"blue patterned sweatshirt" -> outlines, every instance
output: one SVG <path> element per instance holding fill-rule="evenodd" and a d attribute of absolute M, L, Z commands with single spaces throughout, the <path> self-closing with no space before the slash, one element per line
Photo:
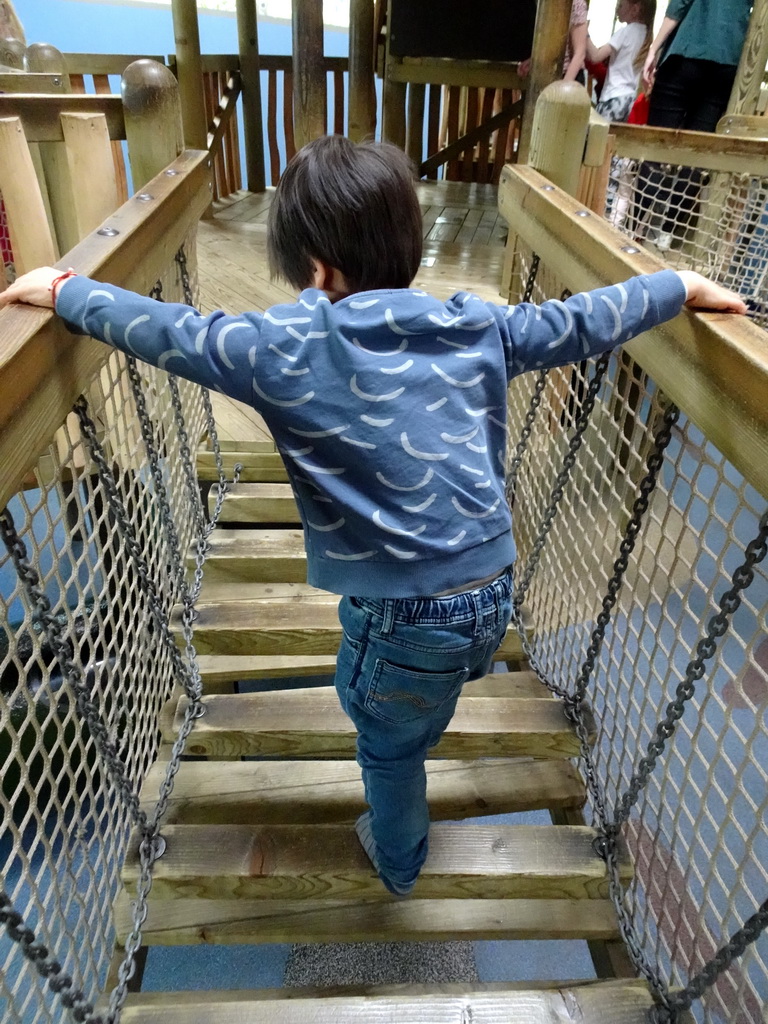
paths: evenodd
<path fill-rule="evenodd" d="M 500 307 L 461 291 L 445 302 L 415 289 L 362 291 L 333 303 L 318 289 L 304 290 L 297 302 L 237 316 L 216 312 L 206 316 L 185 305 L 163 303 L 81 277 L 69 278 L 59 289 L 56 309 L 72 330 L 99 338 L 127 353 L 255 407 L 264 417 L 284 459 L 303 523 L 310 584 L 336 593 L 381 598 L 432 595 L 489 576 L 514 562 L 510 513 L 504 496 L 507 381 L 525 371 L 562 365 L 601 353 L 678 314 L 686 297 L 685 285 L 674 271 L 664 271 L 561 301 Z"/>

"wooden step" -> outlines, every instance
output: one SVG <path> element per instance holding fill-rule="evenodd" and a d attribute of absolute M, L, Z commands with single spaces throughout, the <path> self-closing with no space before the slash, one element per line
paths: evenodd
<path fill-rule="evenodd" d="M 451 899 L 439 900 L 411 899 L 402 901 L 193 899 L 150 900 L 148 918 L 142 929 L 142 940 L 145 945 L 242 944 L 355 942 L 495 940 L 567 940 L 614 941 L 620 936 L 614 908 L 610 900 L 534 899 Z M 132 893 L 123 889 L 115 904 L 115 924 L 119 942 L 123 943 L 132 929 Z"/>
<path fill-rule="evenodd" d="M 240 596 L 236 584 L 231 591 L 232 600 L 218 595 L 215 601 L 202 594 L 198 603 L 198 615 L 195 625 L 195 646 L 200 655 L 264 655 L 293 656 L 336 655 L 341 638 L 341 629 L 337 616 L 338 596 L 316 591 L 317 596 L 310 601 L 300 597 Z M 518 662 L 524 657 L 519 638 L 514 630 L 510 629 L 496 654 L 496 659 Z M 178 623 L 178 609 L 175 616 Z"/>
<path fill-rule="evenodd" d="M 354 822 L 366 807 L 359 765 L 352 761 L 277 761 L 199 762 L 182 762 L 163 821 L 169 824 L 300 824 Z M 428 795 L 432 820 L 451 820 L 539 809 L 583 807 L 586 791 L 579 773 L 569 761 L 491 759 L 479 761 L 434 760 L 427 763 Z M 151 766 L 142 788 L 142 806 L 151 815 L 168 764 L 158 761 Z"/>
<path fill-rule="evenodd" d="M 369 863 L 352 826 L 332 824 L 302 825 L 171 825 L 162 830 L 168 847 L 153 869 L 153 899 L 195 898 L 202 899 L 298 899 L 323 897 L 392 900 Z M 594 851 L 595 830 L 584 826 L 435 824 L 430 827 L 430 852 L 414 889 L 415 898 L 602 899 L 609 897 L 605 864 Z M 129 890 L 135 887 L 140 870 L 135 836 L 123 867 L 123 882 Z M 627 881 L 633 876 L 630 861 L 624 856 L 620 873 Z"/>
<path fill-rule="evenodd" d="M 221 453 L 224 471 L 228 481 L 233 479 L 235 466 L 239 461 L 243 466 L 240 482 L 287 482 L 288 478 L 282 458 L 276 451 L 234 452 L 226 451 Z M 198 478 L 202 481 L 218 482 L 219 476 L 214 453 L 206 450 L 198 450 L 196 462 Z"/>
<path fill-rule="evenodd" d="M 223 503 L 219 522 L 258 523 L 299 523 L 300 519 L 291 484 L 279 483 L 243 483 L 230 488 Z M 209 512 L 214 510 L 216 497 L 213 490 L 209 496 Z"/>
<path fill-rule="evenodd" d="M 123 1024 L 276 1024 L 400 1024 L 564 1024 L 577 1021 L 581 1024 L 646 1024 L 653 1003 L 647 982 L 622 981 L 558 984 L 546 989 L 533 985 L 459 986 L 376 988 L 364 989 L 360 995 L 340 994 L 330 990 L 251 992 L 240 991 L 139 993 L 129 995 L 122 1017 Z"/>
<path fill-rule="evenodd" d="M 214 757 L 237 757 L 249 755 L 332 759 L 355 757 L 356 730 L 342 710 L 334 692 L 319 697 L 306 690 L 281 691 L 240 694 L 216 694 L 204 698 L 206 713 L 196 721 L 186 747 L 187 754 Z M 440 742 L 431 752 L 434 757 L 468 759 L 479 757 L 512 757 L 567 758 L 579 756 L 579 741 L 561 703 L 549 698 L 490 698 L 461 696 L 454 716 Z M 163 740 L 172 742 L 183 719 L 186 698 L 181 698 L 176 706 L 172 702 L 162 711 L 161 726 Z"/>
<path fill-rule="evenodd" d="M 232 656 L 206 656 L 197 658 L 206 693 L 210 684 L 229 684 L 230 690 L 213 690 L 209 692 L 231 692 L 231 684 L 241 681 L 268 679 L 274 681 L 274 690 L 279 690 L 279 681 L 291 682 L 296 678 L 334 675 L 336 664 L 335 657 L 319 658 L 292 658 Z M 531 670 L 512 672 L 496 672 L 464 684 L 461 695 L 481 697 L 518 697 L 541 698 L 549 697 L 550 693 Z M 301 692 L 326 698 L 336 691 L 329 686 L 308 686 Z"/>
<path fill-rule="evenodd" d="M 204 571 L 206 584 L 212 582 L 306 583 L 306 557 L 302 529 L 278 529 L 236 530 L 216 529 L 212 534 Z M 190 568 L 194 566 L 194 554 L 187 559 Z"/>

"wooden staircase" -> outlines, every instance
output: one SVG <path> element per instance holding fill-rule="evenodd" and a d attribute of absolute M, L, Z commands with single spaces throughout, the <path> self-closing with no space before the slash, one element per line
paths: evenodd
<path fill-rule="evenodd" d="M 428 791 L 431 809 L 430 854 L 411 898 L 397 901 L 386 892 L 359 845 L 352 824 L 365 807 L 359 769 L 354 760 L 355 733 L 329 685 L 240 694 L 231 692 L 234 680 L 330 674 L 340 637 L 335 596 L 308 588 L 297 513 L 288 485 L 281 482 L 275 454 L 261 451 L 225 454 L 229 461 L 246 463 L 245 480 L 228 495 L 208 560 L 195 637 L 204 681 L 206 712 L 195 724 L 186 753 L 208 759 L 183 762 L 164 818 L 167 851 L 156 864 L 143 942 L 149 945 L 493 939 L 586 939 L 596 948 L 612 948 L 619 934 L 603 862 L 593 850 L 594 831 L 581 822 L 585 785 L 572 761 L 579 743 L 561 705 L 528 670 L 495 673 L 465 686 L 454 720 L 428 763 Z M 478 985 L 356 990 L 162 993 L 130 994 L 123 1018 L 125 1024 L 229 1024 L 359 1022 L 366 1024 L 501 1024 L 540 1024 L 577 1019 L 587 1024 L 641 1024 L 652 1001 L 646 985 L 631 979 L 561 986 Z M 146 778 L 142 805 L 151 812 L 187 699 L 178 696 L 163 710 L 161 756 Z M 459 824 L 464 819 L 547 808 L 558 825 Z M 125 893 L 117 902 L 117 924 L 122 939 L 130 930 L 130 895 L 135 889 L 139 865 L 134 842 L 124 868 Z M 498 658 L 519 665 L 523 651 L 511 631 Z M 207 451 L 199 461 L 201 477 L 213 473 Z M 628 859 L 621 870 L 632 877 Z"/>

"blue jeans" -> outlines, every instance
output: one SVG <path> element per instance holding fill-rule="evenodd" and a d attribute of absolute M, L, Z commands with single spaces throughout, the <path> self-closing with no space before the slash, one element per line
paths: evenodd
<path fill-rule="evenodd" d="M 425 764 L 428 750 L 437 743 L 451 720 L 464 682 L 486 675 L 507 628 L 511 612 L 511 570 L 476 590 L 440 598 L 369 599 L 343 597 L 339 609 L 343 637 L 338 656 L 335 682 L 341 705 L 357 727 L 357 760 L 361 767 L 382 881 L 407 886 L 415 880 L 427 856 L 428 815 Z"/>

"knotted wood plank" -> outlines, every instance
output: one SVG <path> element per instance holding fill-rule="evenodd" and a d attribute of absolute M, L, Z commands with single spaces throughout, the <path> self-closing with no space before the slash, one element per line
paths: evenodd
<path fill-rule="evenodd" d="M 360 768 L 354 761 L 293 762 L 289 761 L 189 762 L 181 764 L 163 821 L 169 824 L 269 824 L 310 824 L 320 822 L 353 822 L 366 808 Z M 490 759 L 480 761 L 434 760 L 427 763 L 428 798 L 432 820 L 450 820 L 539 809 L 581 807 L 585 800 L 585 787 L 575 767 L 567 760 L 522 760 Z M 160 761 L 153 763 L 142 788 L 142 806 L 151 815 L 168 763 Z"/>
<path fill-rule="evenodd" d="M 347 898 L 392 900 L 367 858 L 351 825 L 170 825 L 162 831 L 168 847 L 154 865 L 153 899 L 288 899 Z M 589 827 L 544 825 L 492 826 L 436 824 L 430 828 L 430 852 L 414 889 L 416 898 L 514 898 L 601 899 L 609 896 L 605 865 L 592 848 L 597 832 Z M 139 870 L 137 838 L 133 839 L 122 872 L 126 887 L 136 886 Z M 622 878 L 632 878 L 632 865 L 625 857 L 621 864 Z"/>

